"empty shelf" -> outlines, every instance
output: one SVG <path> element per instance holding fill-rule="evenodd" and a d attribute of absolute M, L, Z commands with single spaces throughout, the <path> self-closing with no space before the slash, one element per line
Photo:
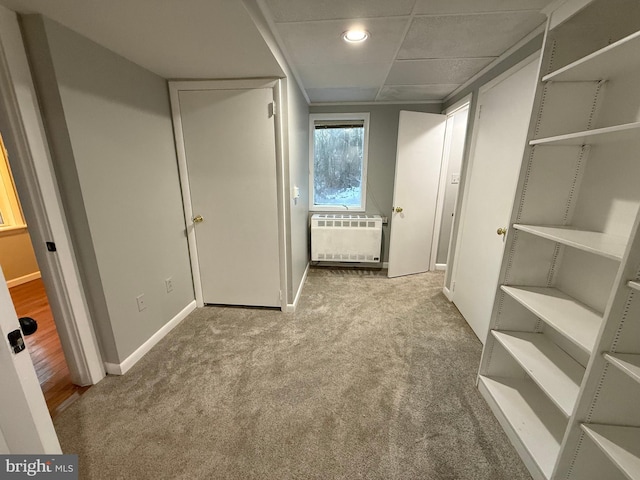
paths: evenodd
<path fill-rule="evenodd" d="M 610 143 L 616 143 L 624 141 L 638 139 L 640 130 L 640 122 L 631 123 L 607 127 L 561 135 L 532 140 L 530 141 L 529 145 L 572 145 L 576 146 L 601 144 Z"/>
<path fill-rule="evenodd" d="M 597 232 L 586 231 L 568 227 L 539 226 L 515 224 L 513 228 L 575 248 L 615 260 L 620 261 L 624 254 L 628 240 L 623 237 Z"/>
<path fill-rule="evenodd" d="M 592 353 L 601 324 L 603 320 L 601 315 L 575 299 L 554 288 L 534 287 L 516 287 L 502 285 L 501 289 L 545 322 L 549 326 L 563 335 L 588 355 Z"/>
<path fill-rule="evenodd" d="M 635 381 L 640 383 L 640 355 L 611 353 L 604 354 L 604 356 L 607 361 L 621 370 Z"/>
<path fill-rule="evenodd" d="M 558 408 L 568 417 L 572 414 L 578 395 L 585 369 L 544 335 L 539 333 L 517 332 L 506 332 L 492 331 L 493 335 L 523 368 L 531 378 L 547 395 Z"/>
<path fill-rule="evenodd" d="M 479 376 L 479 388 L 494 413 L 507 432 L 517 449 L 523 448 L 546 478 L 550 478 L 556 461 L 559 454 L 560 446 L 567 422 L 560 412 L 553 406 L 542 392 L 530 380 Z"/>
<path fill-rule="evenodd" d="M 640 31 L 635 33 L 551 73 L 543 77 L 542 81 L 592 81 L 608 79 L 637 68 L 640 63 L 640 57 L 638 53 L 640 49 Z"/>
<path fill-rule="evenodd" d="M 629 480 L 640 480 L 640 428 L 634 427 L 625 427 L 605 425 L 589 424 L 591 425 L 581 424 L 583 430 L 605 454 L 624 474 Z"/>

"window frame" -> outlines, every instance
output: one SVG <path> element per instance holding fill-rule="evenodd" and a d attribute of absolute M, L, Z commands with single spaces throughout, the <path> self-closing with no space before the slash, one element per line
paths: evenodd
<path fill-rule="evenodd" d="M 366 195 L 368 159 L 370 112 L 360 112 L 358 113 L 315 113 L 309 115 L 309 211 L 318 212 L 366 212 Z M 314 141 L 315 125 L 317 121 L 345 121 L 362 122 L 364 128 L 363 149 L 362 172 L 362 177 L 360 201 L 360 206 L 346 207 L 342 205 L 333 205 L 315 204 L 314 171 Z"/>

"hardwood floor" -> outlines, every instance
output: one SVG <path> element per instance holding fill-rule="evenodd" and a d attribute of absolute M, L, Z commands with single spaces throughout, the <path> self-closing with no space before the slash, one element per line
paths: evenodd
<path fill-rule="evenodd" d="M 38 322 L 38 330 L 30 336 L 25 336 L 25 340 L 32 358 L 40 384 L 44 394 L 50 414 L 54 417 L 76 399 L 90 387 L 78 387 L 71 382 L 67 364 L 62 349 L 42 280 L 38 279 L 9 289 L 18 317 L 32 317 Z"/>

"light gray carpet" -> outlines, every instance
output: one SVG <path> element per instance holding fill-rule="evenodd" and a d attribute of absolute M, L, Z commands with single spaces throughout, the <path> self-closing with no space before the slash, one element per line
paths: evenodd
<path fill-rule="evenodd" d="M 419 479 L 512 480 L 531 478 L 474 385 L 482 346 L 452 304 L 441 293 L 443 278 L 438 272 L 387 280 L 382 274 L 312 268 L 295 315 L 270 310 L 211 307 L 196 310 L 123 377 L 109 377 L 89 391 L 54 421 L 65 453 L 79 453 L 81 479 Z"/>

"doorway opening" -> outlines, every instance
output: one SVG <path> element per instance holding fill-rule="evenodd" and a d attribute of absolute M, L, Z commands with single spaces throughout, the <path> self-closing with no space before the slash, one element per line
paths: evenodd
<path fill-rule="evenodd" d="M 18 318 L 29 317 L 35 319 L 39 325 L 37 331 L 31 335 L 24 337 L 50 413 L 53 418 L 83 393 L 89 387 L 81 387 L 72 383 L 67 362 L 64 355 L 45 288 L 20 203 L 11 172 L 8 156 L 2 137 L 0 138 L 0 261 Z"/>
<path fill-rule="evenodd" d="M 468 117 L 471 98 L 467 97 L 460 102 L 447 109 L 444 113 L 447 117 L 444 149 L 440 181 L 438 189 L 438 206 L 437 221 L 432 249 L 432 269 L 439 270 L 446 270 L 447 268 L 454 218 L 459 189 L 462 165 L 467 136 Z"/>

